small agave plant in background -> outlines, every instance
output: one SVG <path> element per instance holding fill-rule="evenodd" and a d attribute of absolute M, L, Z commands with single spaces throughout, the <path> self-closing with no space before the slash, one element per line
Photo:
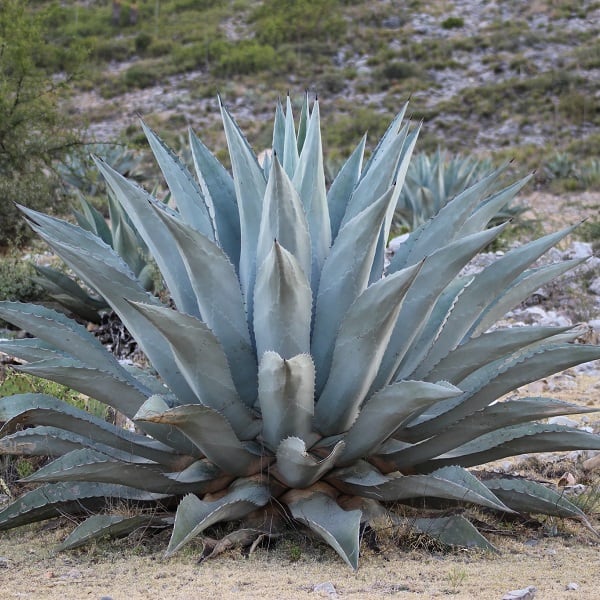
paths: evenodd
<path fill-rule="evenodd" d="M 403 109 L 365 162 L 363 138 L 327 190 L 325 185 L 318 104 L 305 101 L 297 124 L 288 98 L 286 107 L 276 106 L 272 157 L 262 167 L 228 110 L 220 106 L 233 170 L 231 175 L 190 131 L 195 178 L 151 130 L 143 126 L 177 209 L 170 208 L 99 160 L 98 165 L 113 195 L 144 240 L 167 285 L 172 302 L 169 306 L 147 292 L 123 259 L 97 235 L 71 224 L 22 207 L 31 226 L 79 277 L 104 297 L 141 346 L 154 370 L 123 366 L 79 324 L 45 307 L 9 302 L 0 302 L 0 316 L 37 337 L 2 343 L 1 350 L 26 362 L 18 369 L 66 384 L 113 407 L 134 421 L 137 432 L 120 429 L 48 395 L 25 394 L 6 397 L 0 401 L 0 452 L 54 457 L 24 481 L 42 483 L 0 511 L 0 528 L 5 529 L 67 513 L 88 516 L 59 547 L 71 549 L 99 536 L 122 535 L 141 527 L 173 527 L 168 556 L 218 522 L 233 521 L 256 532 L 268 532 L 278 516 L 301 523 L 325 540 L 351 568 L 358 567 L 360 526 L 389 513 L 390 503 L 438 500 L 506 512 L 523 511 L 586 519 L 578 508 L 550 488 L 535 482 L 510 477 L 478 478 L 467 468 L 523 452 L 600 448 L 600 436 L 544 422 L 549 416 L 587 412 L 587 408 L 545 397 L 505 398 L 508 391 L 571 366 L 600 358 L 600 347 L 573 343 L 579 331 L 552 327 L 492 328 L 508 310 L 547 281 L 580 263 L 578 259 L 536 268 L 530 265 L 573 229 L 567 229 L 516 248 L 476 276 L 461 277 L 463 266 L 503 231 L 505 225 L 488 228 L 489 221 L 526 184 L 526 179 L 491 193 L 503 169 L 495 170 L 462 192 L 410 235 L 388 263 L 385 259 L 385 245 L 418 131 L 405 122 Z M 410 519 L 411 526 L 448 544 L 492 547 L 461 514 L 430 514 Z M 109 510 L 119 501 L 156 509 L 132 515 Z"/>

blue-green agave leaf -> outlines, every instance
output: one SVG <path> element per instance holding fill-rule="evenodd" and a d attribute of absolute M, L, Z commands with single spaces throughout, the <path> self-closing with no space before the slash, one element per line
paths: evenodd
<path fill-rule="evenodd" d="M 460 394 L 462 390 L 448 385 L 439 385 L 418 381 L 401 381 L 385 387 L 371 396 L 362 407 L 356 420 L 348 432 L 343 438 L 346 445 L 338 463 L 343 464 L 348 464 L 362 457 L 371 455 L 384 441 L 390 437 L 403 422 L 416 412 L 439 400 Z"/>
<path fill-rule="evenodd" d="M 173 518 L 169 516 L 161 516 L 153 514 L 141 514 L 130 517 L 122 515 L 98 514 L 90 517 L 77 526 L 65 540 L 55 548 L 56 552 L 74 549 L 86 544 L 90 541 L 107 537 L 114 538 L 126 536 L 139 529 L 156 528 L 164 528 L 173 524 Z"/>
<path fill-rule="evenodd" d="M 195 478 L 188 476 L 179 481 L 179 472 L 167 473 L 164 469 L 152 464 L 119 460 L 97 451 L 86 448 L 72 451 L 54 460 L 23 480 L 27 482 L 45 482 L 90 481 L 102 483 L 118 483 L 124 481 L 137 489 L 158 493 L 179 494 L 194 491 L 198 493 L 209 493 L 219 491 L 229 480 L 213 466 L 202 462 L 204 470 L 194 469 Z"/>
<path fill-rule="evenodd" d="M 314 391 L 315 367 L 310 354 L 301 354 L 286 360 L 274 352 L 264 352 L 259 364 L 259 401 L 263 423 L 262 436 L 266 444 L 275 451 L 283 439 L 292 436 L 302 439 L 310 445 L 313 440 Z"/>
<path fill-rule="evenodd" d="M 284 152 L 286 129 L 286 118 L 284 114 L 282 103 L 280 98 L 278 98 L 276 104 L 275 115 L 273 127 L 272 148 L 273 153 L 282 157 Z"/>
<path fill-rule="evenodd" d="M 415 346 L 421 331 L 427 326 L 439 298 L 464 266 L 484 247 L 503 231 L 504 226 L 499 226 L 455 241 L 434 251 L 431 255 L 424 259 L 422 269 L 407 293 L 390 342 L 383 359 L 380 371 L 373 387 L 377 389 L 397 378 L 410 379 L 414 363 L 419 364 L 420 356 L 424 349 Z M 390 267 L 389 273 L 397 272 Z"/>
<path fill-rule="evenodd" d="M 111 231 L 103 215 L 82 195 L 78 193 L 78 197 L 81 208 L 81 212 L 74 210 L 73 213 L 79 225 L 84 229 L 93 233 L 99 237 L 107 244 L 111 246 L 113 241 Z"/>
<path fill-rule="evenodd" d="M 236 365 L 231 373 L 238 392 L 247 406 L 252 406 L 256 398 L 256 360 L 252 346 L 240 285 L 234 268 L 223 251 L 206 237 L 165 213 L 158 213 L 161 219 L 173 236 L 190 277 L 191 283 L 202 315 L 202 319 L 217 337 L 230 365 Z"/>
<path fill-rule="evenodd" d="M 399 162 L 408 135 L 408 125 L 405 125 L 391 141 L 381 151 L 375 159 L 377 168 L 368 168 L 363 174 L 350 199 L 342 221 L 342 227 L 367 208 L 372 202 L 372 198 L 378 198 L 394 185 Z M 386 218 L 395 208 L 395 201 L 386 208 Z M 397 202 L 397 195 L 393 199 Z"/>
<path fill-rule="evenodd" d="M 288 94 L 286 101 L 285 126 L 285 134 L 283 152 L 279 155 L 283 157 L 283 168 L 289 177 L 293 177 L 296 170 L 299 158 L 299 154 L 296 135 L 290 96 Z"/>
<path fill-rule="evenodd" d="M 96 158 L 96 164 L 118 201 L 132 221 L 136 229 L 143 238 L 156 262 L 174 300 L 177 306 L 182 310 L 193 315 L 198 315 L 198 308 L 191 284 L 184 265 L 180 257 L 172 252 L 172 237 L 163 223 L 158 217 L 152 206 L 163 206 L 143 189 L 127 179 L 100 160 Z M 106 293 L 101 294 L 106 297 Z"/>
<path fill-rule="evenodd" d="M 289 437 L 282 440 L 276 452 L 276 462 L 273 472 L 276 477 L 286 485 L 292 488 L 306 488 L 317 482 L 332 468 L 342 452 L 345 444 L 342 440 L 338 442 L 327 456 L 319 459 L 312 455 L 307 450 L 306 443 L 298 437 Z"/>
<path fill-rule="evenodd" d="M 515 249 L 511 251 L 476 275 L 458 299 L 427 356 L 422 360 L 418 370 L 419 373 L 426 373 L 460 343 L 489 304 L 493 302 L 505 289 L 510 283 L 522 273 L 525 268 L 574 229 L 570 227 L 559 232 L 547 235 Z"/>
<path fill-rule="evenodd" d="M 288 499 L 283 498 L 295 519 L 303 523 L 327 542 L 350 567 L 355 570 L 358 568 L 359 547 L 359 532 L 362 513 L 358 510 L 347 511 L 342 509 L 335 500 L 324 492 L 308 490 L 303 493 L 295 492 L 296 496 L 288 495 Z"/>
<path fill-rule="evenodd" d="M 527 270 L 492 303 L 486 309 L 474 325 L 467 336 L 474 337 L 484 332 L 509 311 L 541 287 L 568 271 L 582 264 L 587 259 L 583 258 L 559 262 L 537 268 Z"/>
<path fill-rule="evenodd" d="M 317 372 L 317 395 L 321 392 L 326 382 L 336 337 L 343 318 L 348 309 L 356 299 L 367 287 L 377 243 L 378 232 L 380 231 L 388 204 L 393 196 L 390 190 L 340 230 L 322 271 L 316 302 L 315 316 L 311 350 L 317 364 L 321 367 Z"/>
<path fill-rule="evenodd" d="M 164 465 L 170 465 L 173 469 L 181 460 L 181 455 L 176 454 L 172 448 L 150 438 L 113 425 L 87 411 L 75 407 L 71 404 L 48 395 L 27 393 L 4 397 L 0 403 L 0 422 L 5 422 L 0 431 L 0 437 L 16 431 L 18 427 L 26 427 L 34 425 L 42 425 L 61 428 L 123 451 L 132 453 Z"/>
<path fill-rule="evenodd" d="M 382 474 L 374 467 L 366 463 L 362 463 L 361 471 L 356 472 L 352 466 L 332 472 L 327 480 L 345 493 L 386 502 L 404 500 L 414 498 L 422 498 L 432 497 L 482 505 L 492 509 L 505 511 L 509 509 L 482 483 L 473 475 L 459 467 L 453 466 L 445 467 L 427 475 L 411 475 L 391 474 L 381 481 Z"/>
<path fill-rule="evenodd" d="M 494 478 L 485 480 L 484 484 L 514 510 L 523 513 L 543 514 L 569 518 L 575 518 L 587 522 L 585 515 L 582 510 L 568 500 L 563 493 L 558 492 L 543 484 L 529 480 L 517 478 Z"/>
<path fill-rule="evenodd" d="M 308 124 L 306 136 L 294 175 L 292 180 L 302 201 L 308 224 L 312 246 L 312 273 L 310 279 L 316 291 L 324 261 L 329 253 L 331 242 L 331 228 L 327 200 L 322 148 L 319 106 L 315 100 Z"/>
<path fill-rule="evenodd" d="M 285 359 L 301 354 L 310 352 L 310 334 L 312 310 L 312 291 L 301 266 L 292 254 L 275 241 L 270 252 L 258 271 L 255 288 L 254 332 L 258 357 L 262 357 L 266 351 L 275 351 Z"/>
<path fill-rule="evenodd" d="M 194 404 L 175 407 L 158 414 L 145 414 L 142 419 L 139 414 L 136 420 L 141 420 L 174 425 L 184 433 L 200 450 L 207 458 L 226 473 L 235 476 L 248 476 L 256 473 L 272 459 L 268 457 L 248 450 L 251 445 L 243 445 L 240 441 L 232 427 L 222 414 L 209 407 Z"/>
<path fill-rule="evenodd" d="M 568 331 L 569 327 L 514 327 L 516 328 L 499 329 L 469 339 L 463 344 L 458 346 L 436 365 L 428 375 L 426 380 L 433 381 L 443 380 L 453 382 L 462 381 L 471 373 L 484 365 L 534 343 Z"/>
<path fill-rule="evenodd" d="M 142 502 L 153 501 L 168 497 L 168 495 L 150 493 L 127 486 L 84 482 L 70 482 L 44 485 L 22 495 L 15 501 L 0 511 L 0 530 L 3 530 L 65 514 L 79 514 L 87 512 L 92 505 L 103 505 L 111 499 L 125 501 L 129 500 Z"/>
<path fill-rule="evenodd" d="M 148 293 L 134 277 L 129 268 L 118 255 L 95 236 L 65 222 L 22 208 L 25 213 L 35 222 L 30 225 L 83 280 L 94 282 L 94 286 L 107 300 L 136 340 L 154 367 L 158 371 L 169 387 L 183 402 L 192 401 L 195 396 L 179 372 L 171 351 L 163 342 L 163 335 L 131 305 L 130 301 L 145 302 L 151 304 L 160 304 L 156 298 Z M 88 355 L 84 352 L 77 356 Z M 58 342 L 50 341 L 58 346 Z"/>
<path fill-rule="evenodd" d="M 183 219 L 187 224 L 206 236 L 211 240 L 215 239 L 214 227 L 210 213 L 198 184 L 193 179 L 187 168 L 157 134 L 142 121 L 142 127 L 155 157 L 159 165 L 172 196 Z"/>
<path fill-rule="evenodd" d="M 240 218 L 240 232 L 241 240 L 240 263 L 239 271 L 242 290 L 246 298 L 252 298 L 256 267 L 256 251 L 262 214 L 262 208 L 266 187 L 266 179 L 253 151 L 236 123 L 226 108 L 221 104 L 221 113 L 230 156 L 233 173 L 233 177 Z"/>
<path fill-rule="evenodd" d="M 498 553 L 498 550 L 480 534 L 474 526 L 466 519 L 462 516 L 458 515 L 447 517 L 416 518 L 409 521 L 411 528 L 434 539 L 447 546 L 454 547 L 477 548 L 489 552 Z"/>
<path fill-rule="evenodd" d="M 189 132 L 190 146 L 196 172 L 205 199 L 208 205 L 214 212 L 214 220 L 218 242 L 228 256 L 234 267 L 238 269 L 240 258 L 240 220 L 234 183 L 230 174 L 194 133 L 190 128 Z"/>
<path fill-rule="evenodd" d="M 467 220 L 462 227 L 459 233 L 460 237 L 484 229 L 488 224 L 516 195 L 532 178 L 533 174 L 527 176 L 494 194 L 485 201 L 479 204 L 476 209 Z"/>
<path fill-rule="evenodd" d="M 325 435 L 331 435 L 348 430 L 357 418 L 360 408 L 378 372 L 382 358 L 395 325 L 404 296 L 417 275 L 421 265 L 416 265 L 385 278 L 367 288 L 355 301 L 344 316 L 335 344 L 331 361 L 331 368 L 326 384 L 318 398 L 315 411 L 317 427 Z M 320 367 L 327 369 L 328 365 L 317 362 Z"/>
<path fill-rule="evenodd" d="M 1 301 L 0 306 L 0 317 L 42 339 L 35 342 L 17 341 L 7 342 L 8 346 L 34 344 L 36 348 L 47 349 L 54 350 L 68 356 L 83 357 L 97 368 L 138 386 L 142 392 L 144 388 L 136 381 L 131 378 L 118 361 L 85 327 L 74 320 L 66 317 L 63 313 L 38 305 L 7 301 Z"/>
<path fill-rule="evenodd" d="M 28 362 L 32 362 L 54 358 L 64 357 L 68 356 L 51 344 L 38 338 L 24 338 L 22 339 L 8 339 L 0 340 L 0 352 L 12 357 L 18 358 Z"/>
<path fill-rule="evenodd" d="M 15 365 L 15 370 L 51 380 L 74 389 L 109 405 L 131 418 L 145 401 L 150 394 L 142 392 L 139 385 L 133 385 L 131 380 L 125 379 L 99 369 L 90 367 L 74 359 L 66 357 L 60 357 L 43 360 L 25 365 Z"/>
<path fill-rule="evenodd" d="M 173 532 L 165 556 L 171 556 L 208 527 L 222 521 L 238 520 L 269 502 L 271 495 L 269 488 L 260 482 L 252 480 L 240 480 L 230 487 L 229 493 L 215 501 L 203 501 L 193 494 L 189 494 L 183 498 L 177 510 Z"/>
<path fill-rule="evenodd" d="M 203 322 L 165 306 L 155 306 L 140 304 L 134 306 L 143 314 L 161 331 L 170 345 L 176 361 L 183 375 L 201 404 L 219 411 L 230 423 L 237 435 L 244 439 L 251 439 L 256 431 L 254 418 L 248 407 L 241 400 L 236 390 L 226 356 L 216 336 Z"/>
<path fill-rule="evenodd" d="M 337 174 L 328 192 L 327 196 L 331 225 L 332 237 L 332 242 L 337 237 L 344 215 L 353 192 L 360 178 L 363 161 L 366 142 L 366 135 L 365 135 Z"/>
<path fill-rule="evenodd" d="M 274 157 L 265 195 L 257 252 L 257 269 L 259 269 L 272 248 L 274 239 L 294 256 L 302 268 L 309 282 L 311 275 L 311 241 L 305 214 L 300 198 L 291 181 L 282 168 L 277 157 Z"/>
<path fill-rule="evenodd" d="M 554 452 L 583 449 L 600 450 L 600 435 L 587 432 L 563 426 L 538 423 L 527 423 L 494 430 L 485 434 L 444 454 L 437 458 L 417 466 L 419 470 L 429 470 L 449 464 L 453 464 L 468 467 L 520 454 L 538 452 Z"/>

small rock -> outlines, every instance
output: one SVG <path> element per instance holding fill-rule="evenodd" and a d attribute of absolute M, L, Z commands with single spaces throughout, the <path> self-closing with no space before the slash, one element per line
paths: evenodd
<path fill-rule="evenodd" d="M 8 568 L 9 563 L 7 558 L 5 557 L 0 557 L 0 568 Z"/>
<path fill-rule="evenodd" d="M 574 475 L 573 474 L 569 472 L 565 472 L 560 478 L 557 484 L 560 487 L 573 486 L 576 484 L 576 480 Z"/>
<path fill-rule="evenodd" d="M 600 470 L 600 454 L 597 455 L 584 461 L 582 465 L 584 470 L 588 471 L 595 470 Z"/>
<path fill-rule="evenodd" d="M 567 584 L 565 589 L 568 591 L 574 591 L 579 589 L 579 585 L 577 583 L 573 582 L 572 582 L 568 584 Z"/>
<path fill-rule="evenodd" d="M 537 590 L 535 586 L 528 586 L 528 587 L 521 589 L 511 591 L 505 594 L 502 598 L 502 600 L 531 600 L 535 597 L 535 593 Z"/>
<path fill-rule="evenodd" d="M 579 425 L 575 420 L 568 418 L 564 416 L 558 416 L 547 419 L 549 424 L 558 425 L 575 428 Z"/>
<path fill-rule="evenodd" d="M 108 596 L 103 596 L 99 599 L 102 600 L 113 600 L 112 597 Z"/>
<path fill-rule="evenodd" d="M 596 295 L 600 295 L 600 278 L 596 278 L 590 283 L 588 288 L 590 292 Z"/>
<path fill-rule="evenodd" d="M 313 588 L 313 592 L 317 592 L 322 596 L 333 599 L 337 599 L 338 595 L 334 585 L 330 582 L 323 582 L 325 583 L 316 584 Z"/>

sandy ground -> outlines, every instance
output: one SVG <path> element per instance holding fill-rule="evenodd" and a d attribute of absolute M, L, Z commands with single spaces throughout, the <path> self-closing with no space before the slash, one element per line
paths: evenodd
<path fill-rule="evenodd" d="M 212 561 L 197 565 L 197 547 L 169 560 L 162 559 L 161 548 L 133 545 L 129 542 L 101 544 L 91 549 L 76 553 L 54 555 L 49 549 L 65 531 L 41 531 L 40 527 L 4 534 L 0 541 L 0 554 L 6 561 L 0 571 L 3 598 L 59 599 L 110 598 L 114 600 L 217 598 L 267 599 L 336 598 L 465 598 L 499 599 L 509 591 L 529 586 L 537 587 L 536 599 L 575 598 L 579 600 L 597 600 L 600 571 L 600 545 L 571 524 L 559 523 L 561 531 L 558 537 L 539 538 L 537 533 L 505 539 L 492 538 L 501 550 L 499 556 L 464 552 L 447 554 L 390 547 L 377 553 L 367 549 L 363 554 L 359 570 L 353 574 L 328 548 L 318 545 L 304 547 L 299 557 L 283 542 L 273 550 L 263 549 L 246 558 L 234 550 Z M 335 593 L 319 590 L 319 584 L 328 584 Z M 568 590 L 568 584 L 576 584 L 578 589 Z"/>

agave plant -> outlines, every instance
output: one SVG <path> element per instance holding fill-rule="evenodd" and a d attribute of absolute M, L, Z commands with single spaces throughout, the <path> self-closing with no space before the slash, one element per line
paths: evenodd
<path fill-rule="evenodd" d="M 31 226 L 84 281 L 99 291 L 135 337 L 155 370 L 147 371 L 121 365 L 82 326 L 47 308 L 11 302 L 0 303 L 0 316 L 38 336 L 2 344 L 2 350 L 28 362 L 18 369 L 64 383 L 117 409 L 135 422 L 138 432 L 119 429 L 50 396 L 31 394 L 4 397 L 0 404 L 0 452 L 54 457 L 25 481 L 44 483 L 0 511 L 0 528 L 4 529 L 66 513 L 89 515 L 59 547 L 72 548 L 98 536 L 124 534 L 142 526 L 173 526 L 167 556 L 219 521 L 234 521 L 260 532 L 278 510 L 324 539 L 352 569 L 358 566 L 360 525 L 388 511 L 388 503 L 435 498 L 502 511 L 540 512 L 586 519 L 578 508 L 548 487 L 521 478 L 478 479 L 468 468 L 522 452 L 600 447 L 600 436 L 543 421 L 548 416 L 585 412 L 591 409 L 545 397 L 505 398 L 508 391 L 576 364 L 600 358 L 600 347 L 572 343 L 579 332 L 562 328 L 540 327 L 489 330 L 498 318 L 544 282 L 579 264 L 579 260 L 531 268 L 536 259 L 570 232 L 570 228 L 516 248 L 476 276 L 460 277 L 461 268 L 506 227 L 487 228 L 488 221 L 521 189 L 527 179 L 490 194 L 503 170 L 497 169 L 461 193 L 411 235 L 384 269 L 384 246 L 418 132 L 404 121 L 404 107 L 364 164 L 365 139 L 360 142 L 327 190 L 325 185 L 318 104 L 305 102 L 297 125 L 289 101 L 276 109 L 272 158 L 262 167 L 226 107 L 220 106 L 233 170 L 231 175 L 190 130 L 196 180 L 152 130 L 144 129 L 178 209 L 172 210 L 101 161 L 96 161 L 110 189 L 145 241 L 164 277 L 175 309 L 147 292 L 120 256 L 96 235 L 61 220 L 21 207 Z M 412 526 L 447 543 L 491 547 L 463 516 L 440 514 L 411 520 Z M 109 512 L 116 501 L 161 508 L 131 516 Z"/>
<path fill-rule="evenodd" d="M 397 227 L 413 230 L 437 213 L 445 205 L 458 194 L 493 171 L 490 161 L 455 155 L 450 157 L 446 151 L 439 149 L 433 154 L 421 153 L 415 155 L 409 166 L 404 185 L 399 197 L 395 214 L 395 223 Z M 498 207 L 498 212 L 492 220 L 492 224 L 499 224 L 524 212 L 524 207 L 510 206 L 508 204 L 503 207 Z"/>

